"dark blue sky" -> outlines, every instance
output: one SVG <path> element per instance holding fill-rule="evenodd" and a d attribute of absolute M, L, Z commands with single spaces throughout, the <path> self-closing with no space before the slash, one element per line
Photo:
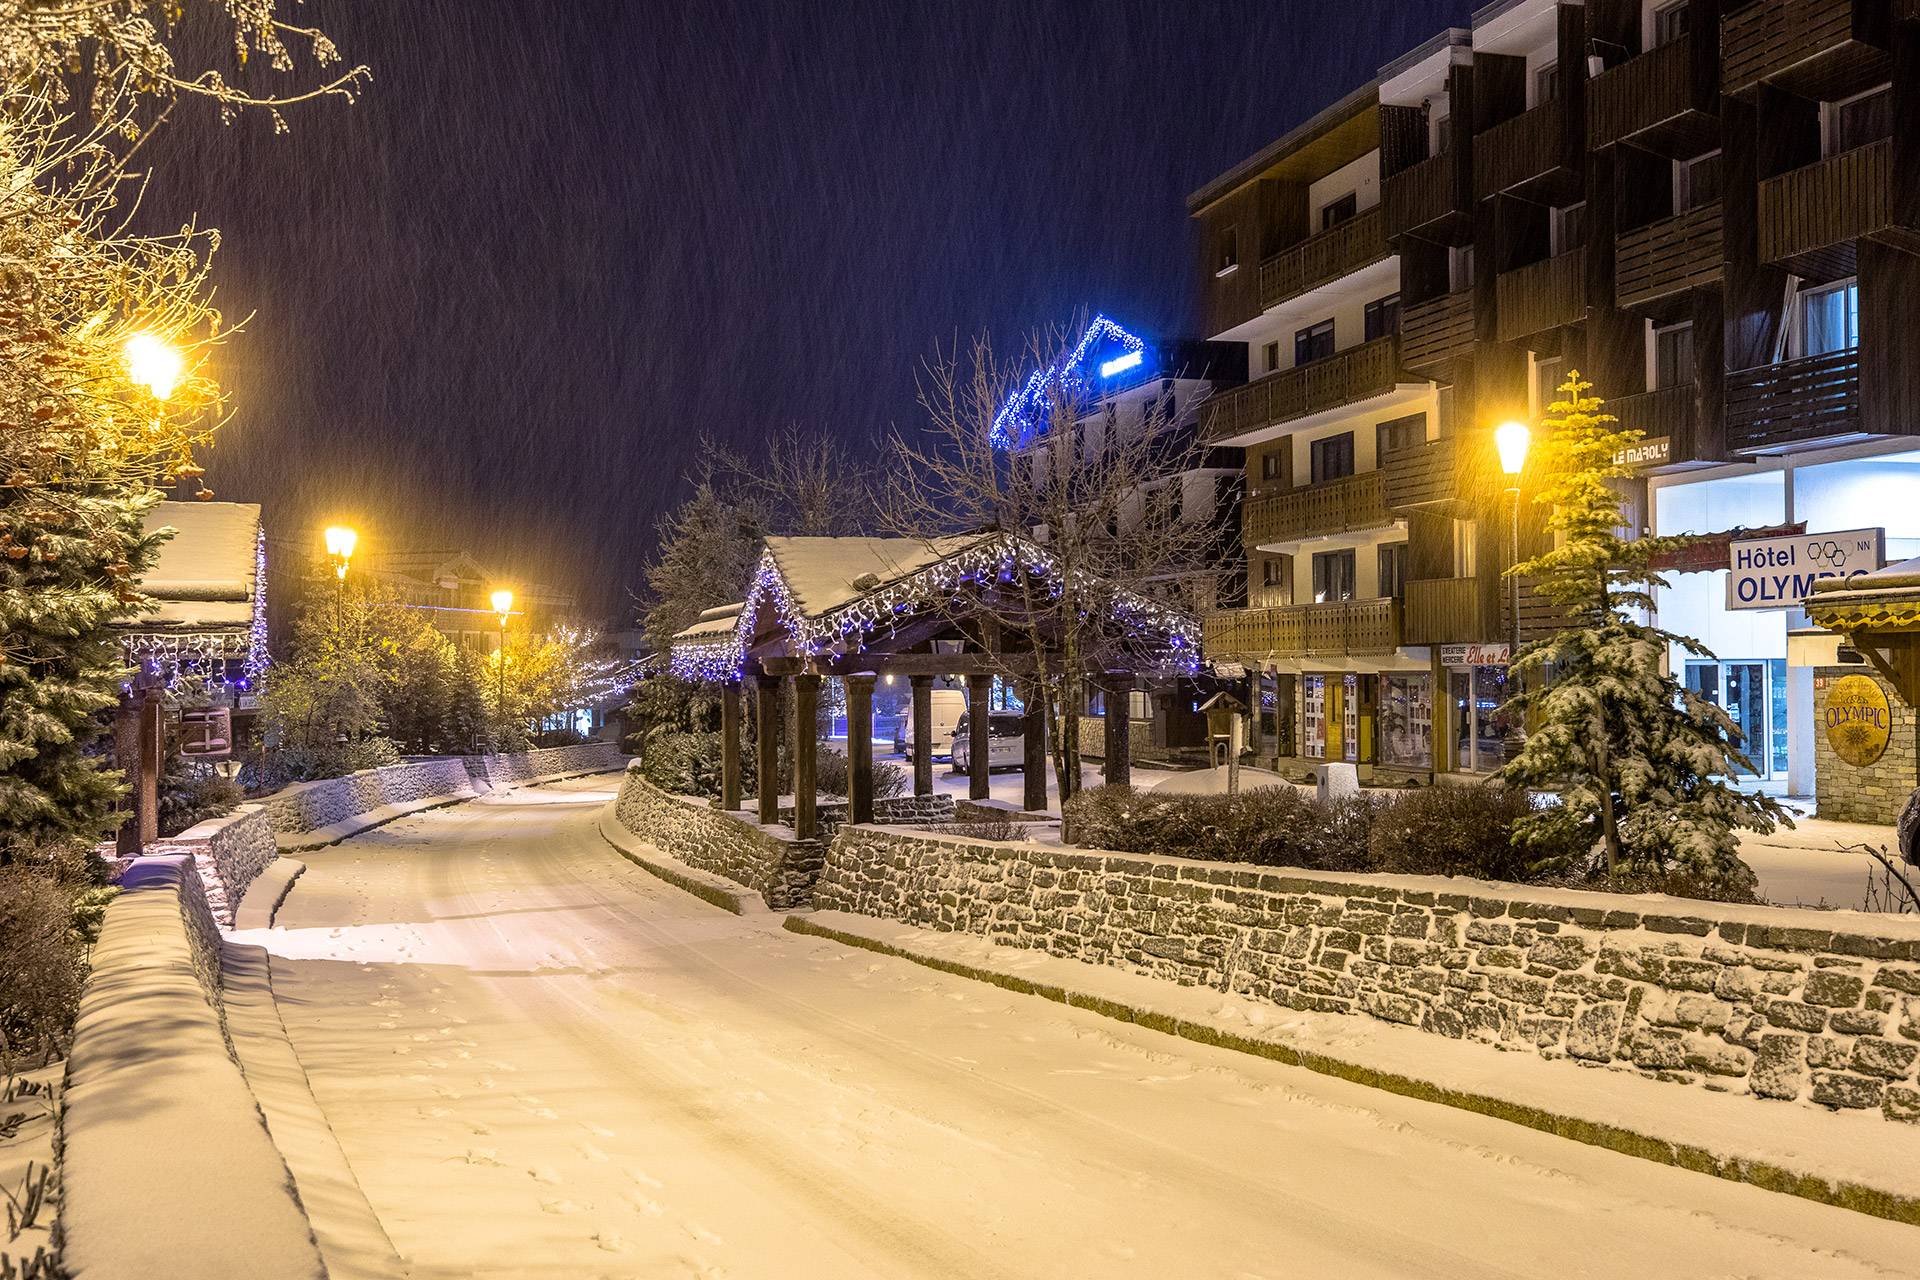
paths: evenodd
<path fill-rule="evenodd" d="M 937 342 L 987 328 L 1007 344 L 1084 306 L 1161 335 L 1192 329 L 1186 194 L 1469 10 L 1466 2 L 1396 0 L 1121 3 L 599 3 L 581 0 L 308 0 L 308 13 L 376 77 L 357 106 L 324 101 L 292 113 L 293 135 L 275 138 L 262 120 L 227 128 L 189 117 L 168 138 L 149 210 L 222 228 L 221 299 L 230 315 L 257 314 L 220 362 L 238 413 L 209 466 L 221 498 L 264 501 L 274 534 L 302 538 L 329 518 L 359 521 L 370 545 L 464 545 L 515 574 L 563 580 L 611 611 L 638 585 L 656 514 L 679 499 L 702 433 L 749 448 L 765 431 L 796 420 L 858 437 L 914 422 L 913 367 Z"/>

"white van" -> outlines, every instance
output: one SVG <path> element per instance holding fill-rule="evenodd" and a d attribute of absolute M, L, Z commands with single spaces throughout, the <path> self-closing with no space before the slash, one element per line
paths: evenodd
<path fill-rule="evenodd" d="M 954 733 L 966 711 L 965 695 L 962 690 L 934 688 L 929 690 L 932 752 L 937 757 L 951 742 Z M 896 754 L 907 754 L 914 739 L 912 710 L 910 702 L 908 712 L 902 719 L 896 729 L 893 749 Z"/>

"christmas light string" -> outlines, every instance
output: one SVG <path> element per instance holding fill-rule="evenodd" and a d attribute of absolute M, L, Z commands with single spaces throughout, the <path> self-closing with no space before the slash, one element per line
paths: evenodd
<path fill-rule="evenodd" d="M 1126 355 L 1109 363 L 1114 374 L 1137 366 L 1145 351 L 1145 342 L 1102 314 L 1095 317 L 1072 352 L 1033 373 L 1023 387 L 996 413 L 989 435 L 995 447 L 1003 449 L 1021 448 L 1031 443 L 1046 417 L 1050 390 L 1058 379 L 1064 399 L 1073 404 L 1085 390 L 1089 380 L 1082 375 L 1086 363 L 1098 345 L 1106 341 L 1118 344 Z"/>

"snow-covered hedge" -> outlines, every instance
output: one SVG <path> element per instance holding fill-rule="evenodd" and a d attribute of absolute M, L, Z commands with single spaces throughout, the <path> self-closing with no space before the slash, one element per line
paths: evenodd
<path fill-rule="evenodd" d="M 109 905 L 76 1025 L 64 1096 L 61 1223 L 67 1269 L 82 1280 L 218 1280 L 260 1277 L 319 1278 L 326 1273 L 285 1166 L 227 1041 L 220 1002 L 219 939 L 190 858 L 171 856 L 137 859 L 122 878 L 122 893 Z"/>
<path fill-rule="evenodd" d="M 957 932 L 1308 1010 L 1375 1018 L 1428 1032 L 1723 1091 L 1920 1122 L 1920 918 L 1750 906 L 1649 895 L 1617 895 L 1432 876 L 1319 872 L 983 841 L 851 825 L 839 829 L 814 890 L 814 905 Z"/>

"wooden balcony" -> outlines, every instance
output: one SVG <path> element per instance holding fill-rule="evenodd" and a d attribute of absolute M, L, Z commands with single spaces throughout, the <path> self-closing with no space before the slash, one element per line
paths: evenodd
<path fill-rule="evenodd" d="M 1209 400 L 1204 435 L 1209 442 L 1220 442 L 1263 428 L 1358 402 L 1392 391 L 1399 381 L 1398 338 L 1391 335 L 1341 351 L 1332 356 L 1271 375 Z"/>
<path fill-rule="evenodd" d="M 1709 77 L 1696 74 L 1695 46 L 1687 35 L 1622 62 L 1588 83 L 1586 102 L 1587 144 L 1596 149 L 1629 139 L 1642 148 L 1674 158 L 1686 158 L 1712 148 L 1717 131 L 1718 94 Z"/>
<path fill-rule="evenodd" d="M 1482 578 L 1449 578 L 1407 581 L 1404 608 L 1404 643 L 1412 645 L 1495 642 L 1501 638 L 1501 616 L 1496 590 L 1500 582 L 1492 575 Z"/>
<path fill-rule="evenodd" d="M 1266 259 L 1261 265 L 1259 284 L 1262 309 L 1274 307 L 1299 295 L 1384 259 L 1392 252 L 1384 234 L 1382 209 L 1378 204 L 1333 227 L 1312 236 Z"/>
<path fill-rule="evenodd" d="M 1581 322 L 1586 316 L 1586 252 L 1584 246 L 1497 276 L 1496 335 L 1500 341 L 1512 341 L 1564 325 Z"/>
<path fill-rule="evenodd" d="M 1920 235 L 1895 221 L 1892 197 L 1892 141 L 1883 139 L 1761 182 L 1759 193 L 1759 247 L 1762 260 L 1783 265 L 1809 281 L 1828 282 L 1855 273 L 1855 241 L 1865 238 L 1879 240 L 1910 251 L 1920 247 Z"/>
<path fill-rule="evenodd" d="M 1579 154 L 1569 146 L 1564 107 L 1559 100 L 1551 100 L 1475 135 L 1473 146 L 1475 195 L 1482 199 L 1508 190 L 1529 195 L 1544 195 L 1577 185 Z"/>
<path fill-rule="evenodd" d="M 1721 33 L 1722 88 L 1727 94 L 1744 95 L 1764 81 L 1801 95 L 1831 101 L 1842 99 L 1891 78 L 1891 22 L 1895 16 L 1911 16 L 1911 0 L 1759 0 L 1724 17 Z"/>
<path fill-rule="evenodd" d="M 1723 213 L 1720 201 L 1714 201 L 1617 236 L 1615 271 L 1615 304 L 1623 309 L 1651 304 L 1691 289 L 1720 285 L 1724 268 Z"/>
<path fill-rule="evenodd" d="M 1469 233 L 1473 198 L 1469 173 L 1460 157 L 1449 150 L 1407 167 L 1383 180 L 1381 206 L 1384 211 L 1384 234 L 1390 237 L 1416 231 L 1451 244 L 1459 241 L 1459 233 Z"/>
<path fill-rule="evenodd" d="M 1462 487 L 1456 468 L 1456 441 L 1452 438 L 1443 438 L 1403 448 L 1383 451 L 1379 459 L 1380 473 L 1383 477 L 1383 503 L 1391 511 L 1433 506 L 1450 506 L 1460 500 Z"/>
<path fill-rule="evenodd" d="M 1782 452 L 1801 446 L 1848 437 L 1862 432 L 1859 355 L 1857 347 L 1727 374 L 1725 401 L 1727 448 L 1734 454 Z"/>
<path fill-rule="evenodd" d="M 1394 522 L 1384 498 L 1385 475 L 1376 470 L 1338 479 L 1263 495 L 1243 501 L 1243 546 L 1260 547 L 1294 544 L 1309 538 L 1383 527 Z"/>
<path fill-rule="evenodd" d="M 1613 399 L 1607 403 L 1605 411 L 1617 417 L 1620 427 L 1640 430 L 1649 441 L 1663 437 L 1671 442 L 1670 456 L 1674 462 L 1701 458 L 1697 444 L 1696 419 L 1697 388 L 1691 383 Z"/>
<path fill-rule="evenodd" d="M 1441 295 L 1404 308 L 1401 315 L 1401 361 L 1408 369 L 1423 370 L 1471 353 L 1474 341 L 1473 290 L 1466 289 Z"/>
<path fill-rule="evenodd" d="M 1498 639 L 1511 641 L 1514 636 L 1513 617 L 1514 597 L 1517 593 L 1519 624 L 1518 641 L 1524 645 L 1549 638 L 1571 625 L 1573 621 L 1555 605 L 1537 593 L 1534 578 L 1521 577 L 1516 594 L 1512 581 L 1503 575 L 1494 576 L 1499 622 Z"/>
<path fill-rule="evenodd" d="M 1255 663 L 1278 659 L 1390 652 L 1403 644 L 1402 612 L 1399 600 L 1376 599 L 1229 611 L 1208 615 L 1203 622 L 1203 651 L 1209 660 L 1237 660 Z"/>

